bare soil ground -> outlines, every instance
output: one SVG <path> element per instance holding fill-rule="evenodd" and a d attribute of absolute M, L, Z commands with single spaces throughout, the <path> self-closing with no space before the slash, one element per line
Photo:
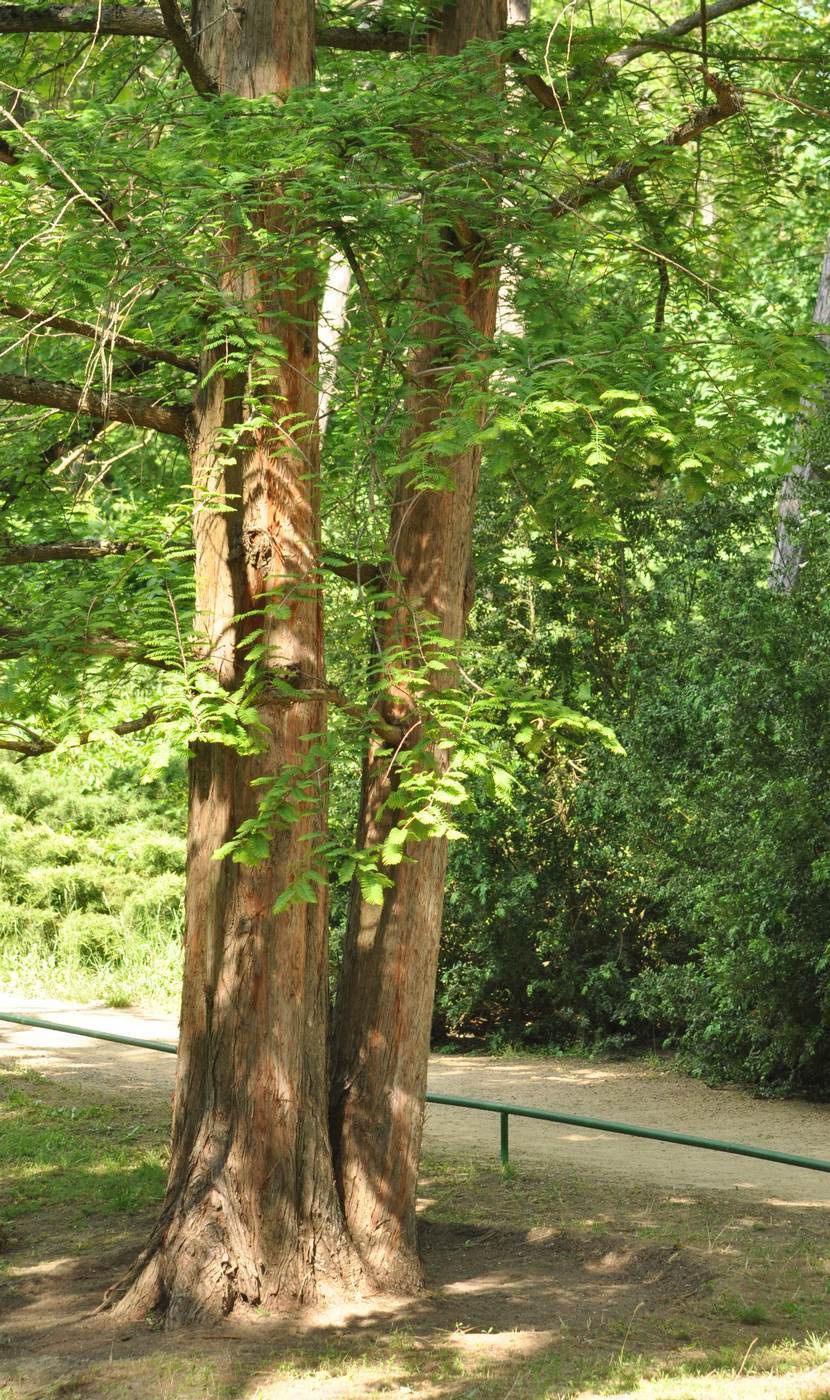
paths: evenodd
<path fill-rule="evenodd" d="M 0 1400 L 348 1400 L 385 1395 L 431 1400 L 558 1400 L 563 1397 L 633 1396 L 643 1400 L 812 1400 L 830 1397 L 830 1221 L 826 1208 L 830 1178 L 718 1156 L 532 1124 L 514 1134 L 516 1173 L 504 1179 L 496 1168 L 498 1123 L 488 1116 L 436 1108 L 430 1115 L 421 1204 L 428 1291 L 415 1301 L 384 1298 L 278 1319 L 251 1314 L 188 1336 L 121 1324 L 91 1312 L 146 1238 L 161 1181 L 174 1057 L 6 1026 L 0 1029 L 0 1117 L 20 1124 L 0 1177 Z M 663 1068 L 636 1064 L 436 1057 L 430 1069 L 432 1090 L 534 1104 L 756 1142 L 830 1158 L 830 1116 L 824 1107 L 748 1100 L 737 1093 L 707 1090 Z M 169 1041 L 176 1037 L 172 1022 L 130 1013 L 29 1002 L 31 1013 Z"/>

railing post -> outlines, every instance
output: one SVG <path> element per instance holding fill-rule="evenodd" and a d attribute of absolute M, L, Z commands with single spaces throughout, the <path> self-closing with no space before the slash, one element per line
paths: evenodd
<path fill-rule="evenodd" d="M 502 1111 L 500 1114 L 500 1148 L 501 1166 L 504 1171 L 509 1165 L 509 1112 Z"/>

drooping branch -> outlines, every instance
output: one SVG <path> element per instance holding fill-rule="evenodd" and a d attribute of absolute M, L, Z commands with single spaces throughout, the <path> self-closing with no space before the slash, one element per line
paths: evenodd
<path fill-rule="evenodd" d="M 174 406 L 156 404 L 142 397 L 118 393 L 103 394 L 81 386 L 59 381 L 47 381 L 18 375 L 0 374 L 0 398 L 23 404 L 51 408 L 104 421 L 115 421 L 149 429 L 184 439 L 187 434 L 190 416 L 184 409 Z"/>
<path fill-rule="evenodd" d="M 173 351 L 147 344 L 135 338 L 118 333 L 112 333 L 100 326 L 56 313 L 34 310 L 0 298 L 0 315 L 34 325 L 36 329 L 55 330 L 94 341 L 109 347 L 140 354 L 143 362 L 154 362 L 165 363 L 192 373 L 198 373 L 198 364 L 195 359 L 179 355 Z"/>
<path fill-rule="evenodd" d="M 177 0 L 158 0 L 166 31 L 197 94 L 206 99 L 218 93 L 218 86 L 203 64 L 182 17 Z"/>
<path fill-rule="evenodd" d="M 29 740 L 0 738 L 0 750 L 16 753 L 23 757 L 38 757 L 57 750 L 60 746 L 59 741 L 34 737 Z M 142 731 L 159 722 L 163 716 L 163 712 L 157 707 L 152 707 L 136 719 L 119 723 L 105 727 L 107 733 L 124 736 Z M 81 746 L 89 744 L 102 733 L 104 726 L 99 726 L 95 729 L 84 731 L 74 737 L 72 746 Z"/>
<path fill-rule="evenodd" d="M 32 544 L 16 544 L 0 540 L 0 567 L 27 564 L 70 560 L 86 561 L 124 555 L 142 547 L 138 541 L 97 539 L 84 539 Z"/>
<path fill-rule="evenodd" d="M 646 148 L 638 158 L 620 162 L 600 177 L 582 182 L 551 200 L 547 207 L 552 217 L 561 217 L 584 207 L 600 197 L 630 184 L 673 151 L 697 139 L 705 131 L 742 111 L 743 105 L 737 90 L 726 81 L 708 73 L 704 75 L 707 85 L 717 96 L 716 103 L 698 109 L 684 122 L 667 134 L 662 143 Z"/>

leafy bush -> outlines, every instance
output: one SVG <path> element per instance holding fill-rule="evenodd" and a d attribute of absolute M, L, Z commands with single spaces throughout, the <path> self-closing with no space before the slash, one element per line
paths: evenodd
<path fill-rule="evenodd" d="M 81 761 L 73 771 L 43 763 L 22 766 L 0 761 L 0 973 L 6 986 L 19 992 L 174 1004 L 178 1001 L 183 923 L 184 839 L 174 831 L 184 827 L 182 767 L 167 772 L 164 784 L 141 786 L 138 772 L 117 768 L 102 776 L 95 766 Z"/>

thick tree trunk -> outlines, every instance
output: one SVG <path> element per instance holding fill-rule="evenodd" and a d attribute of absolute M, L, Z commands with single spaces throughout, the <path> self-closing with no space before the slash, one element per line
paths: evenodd
<path fill-rule="evenodd" d="M 324 831 L 327 772 L 307 736 L 324 731 L 323 702 L 277 694 L 269 677 L 318 693 L 324 688 L 322 617 L 318 576 L 319 514 L 316 415 L 316 323 L 311 276 L 281 267 L 262 268 L 232 226 L 222 253 L 224 294 L 247 311 L 282 350 L 265 386 L 254 362 L 247 384 L 212 374 L 197 399 L 192 446 L 198 626 L 203 636 L 205 663 L 227 691 L 234 692 L 250 664 L 241 643 L 258 627 L 264 651 L 256 701 L 263 747 L 248 755 L 220 743 L 199 742 L 191 757 L 184 981 L 169 1180 L 160 1219 L 142 1256 L 115 1295 L 122 1316 L 158 1312 L 169 1324 L 225 1314 L 238 1302 L 283 1308 L 356 1285 L 360 1272 L 347 1239 L 334 1179 L 327 1119 L 327 912 L 325 899 L 272 912 L 277 897 L 313 862 L 314 836 Z M 312 77 L 313 6 L 305 0 L 253 0 L 243 22 L 216 0 L 216 17 L 201 13 L 203 62 L 224 89 L 246 97 L 281 91 Z M 300 818 L 272 831 L 267 856 L 254 866 L 212 857 L 258 809 L 259 779 L 274 778 L 296 766 L 308 784 L 294 804 Z M 290 251 L 311 236 L 288 211 L 279 189 L 256 194 L 253 221 L 282 237 Z M 247 391 L 273 425 L 245 427 Z M 221 436 L 236 427 L 235 449 Z"/>
<path fill-rule="evenodd" d="M 408 844 L 405 861 L 388 870 L 394 881 L 381 906 L 367 904 L 354 884 L 335 1013 L 332 1089 L 332 1132 L 338 1183 L 349 1230 L 367 1273 L 379 1286 L 409 1293 L 422 1285 L 422 1275 L 417 1243 L 415 1207 L 431 1022 L 442 915 L 447 851 L 444 839 Z M 409 655 L 420 666 L 419 619 L 436 619 L 445 638 L 460 641 L 469 607 L 472 524 L 480 461 L 479 446 L 439 463 L 453 482 L 453 490 L 424 490 L 413 477 L 402 477 L 393 504 L 389 541 L 392 583 L 401 601 L 380 635 L 381 645 Z M 469 378 L 479 390 L 480 378 L 470 367 L 471 346 L 493 338 L 499 281 L 490 245 L 461 222 L 445 232 L 445 254 L 461 245 L 471 276 L 454 276 L 449 257 L 438 255 L 423 270 L 424 302 L 431 310 L 410 366 L 410 381 L 420 387 L 410 397 L 411 426 L 403 452 L 433 427 L 449 406 L 451 390 L 446 380 Z M 472 38 L 496 38 L 506 22 L 504 0 L 462 0 L 446 8 L 434 41 L 438 54 L 457 53 Z M 379 812 L 396 777 L 388 755 L 371 748 L 365 766 L 359 839 L 365 846 L 381 843 L 396 818 Z M 385 707 L 388 722 L 407 725 L 416 718 L 403 686 Z M 470 328 L 463 351 L 451 316 L 461 309 Z M 457 676 L 448 671 L 435 673 L 435 686 L 454 685 Z M 468 368 L 451 373 L 463 354 Z"/>
<path fill-rule="evenodd" d="M 811 431 L 818 419 L 830 417 L 830 383 L 825 387 L 820 404 L 803 398 L 795 436 L 801 459 L 784 478 L 780 488 L 778 504 L 778 523 L 768 585 L 773 592 L 789 594 L 795 587 L 803 561 L 803 547 L 799 538 L 805 484 L 813 478 L 817 467 L 825 465 L 827 458 L 826 445 L 821 462 L 817 462 L 810 441 Z M 813 317 L 817 325 L 830 325 L 830 236 L 826 245 Z M 819 336 L 826 348 L 830 349 L 830 335 Z"/>

